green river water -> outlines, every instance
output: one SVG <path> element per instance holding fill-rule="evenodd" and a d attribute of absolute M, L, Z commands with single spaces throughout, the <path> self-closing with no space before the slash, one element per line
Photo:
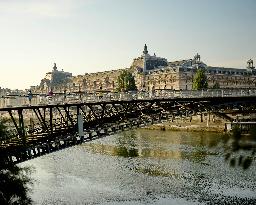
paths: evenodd
<path fill-rule="evenodd" d="M 29 166 L 35 168 L 31 178 L 35 181 L 31 195 L 35 204 L 119 204 L 123 205 L 158 204 L 256 204 L 256 165 L 252 151 L 242 151 L 231 152 L 227 160 L 228 147 L 223 145 L 223 135 L 215 133 L 181 132 L 137 129 L 109 136 L 69 148 L 21 163 L 20 166 Z M 241 166 L 241 155 L 243 160 L 248 156 L 253 161 L 246 167 Z"/>

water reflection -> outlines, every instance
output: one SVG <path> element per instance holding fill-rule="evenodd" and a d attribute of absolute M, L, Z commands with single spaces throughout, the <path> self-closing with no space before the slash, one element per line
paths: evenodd
<path fill-rule="evenodd" d="M 159 136 L 159 131 L 150 131 L 150 135 L 148 130 L 142 130 L 138 131 L 133 130 L 131 131 L 127 131 L 115 136 L 115 141 L 109 144 L 105 143 L 92 142 L 84 145 L 83 146 L 93 153 L 99 153 L 104 155 L 108 155 L 124 157 L 137 157 L 144 158 L 167 159 L 178 159 L 182 160 L 186 159 L 192 161 L 199 162 L 203 162 L 207 156 L 212 155 L 216 155 L 217 152 L 210 151 L 204 146 L 212 146 L 212 144 L 216 144 L 218 137 L 205 139 L 205 136 L 200 135 L 196 137 L 189 135 L 186 133 L 177 133 L 173 132 L 170 137 L 167 132 L 163 131 Z M 192 151 L 190 146 L 195 146 Z M 191 139 L 187 139 L 188 136 Z M 181 145 L 183 146 L 176 146 Z"/>
<path fill-rule="evenodd" d="M 256 132 L 255 128 L 252 128 L 248 134 L 242 134 L 239 128 L 235 127 L 231 133 L 224 135 L 220 144 L 224 147 L 225 151 L 225 160 L 229 163 L 231 167 L 241 167 L 245 170 L 249 168 L 255 158 L 256 148 Z"/>

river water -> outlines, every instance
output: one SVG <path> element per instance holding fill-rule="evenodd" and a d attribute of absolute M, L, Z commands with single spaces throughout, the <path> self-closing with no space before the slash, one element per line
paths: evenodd
<path fill-rule="evenodd" d="M 99 139 L 43 156 L 20 164 L 20 166 L 31 166 L 35 168 L 32 177 L 34 181 L 33 191 L 31 195 L 35 204 L 103 204 L 112 205 L 171 204 L 256 204 L 256 164 L 254 160 L 246 170 L 233 160 L 231 167 L 229 160 L 225 160 L 226 152 L 221 142 L 224 136 L 214 133 L 197 133 L 165 131 L 137 129 L 120 133 Z M 234 153 L 238 156 L 251 155 L 242 151 Z"/>

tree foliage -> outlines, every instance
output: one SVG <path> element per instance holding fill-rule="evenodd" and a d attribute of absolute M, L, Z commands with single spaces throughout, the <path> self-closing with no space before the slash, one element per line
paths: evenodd
<path fill-rule="evenodd" d="M 256 138 L 256 127 L 252 127 L 249 131 L 250 136 L 254 138 L 255 140 Z"/>
<path fill-rule="evenodd" d="M 220 89 L 220 86 L 218 82 L 215 82 L 212 88 L 215 89 Z"/>
<path fill-rule="evenodd" d="M 8 154 L 6 150 L 4 148 L 0 147 L 0 204 L 3 205 L 15 204 L 19 204 L 23 205 L 32 204 L 32 201 L 28 193 L 30 189 L 30 185 L 32 185 L 32 181 L 30 178 L 30 176 L 32 169 L 27 167 L 20 167 L 16 165 L 6 161 L 6 157 Z M 8 134 L 7 129 L 7 128 L 4 121 L 6 120 L 0 120 L 0 141 L 5 139 Z"/>
<path fill-rule="evenodd" d="M 32 204 L 32 201 L 28 194 L 29 190 L 30 190 L 29 185 L 33 183 L 29 177 L 29 176 L 31 172 L 31 169 L 27 167 L 18 167 L 17 165 L 11 164 L 5 164 L 1 161 L 0 170 L 0 204 L 4 205 L 11 204 L 22 204 L 26 205 L 28 204 Z"/>
<path fill-rule="evenodd" d="M 117 91 L 132 91 L 137 90 L 137 88 L 135 82 L 134 76 L 128 71 L 124 70 L 124 72 L 123 70 L 119 76 L 118 75 L 117 84 L 118 84 Z"/>
<path fill-rule="evenodd" d="M 193 90 L 200 90 L 208 88 L 207 75 L 206 77 L 205 70 L 201 68 L 199 68 L 196 73 L 194 77 L 193 84 L 192 86 Z"/>
<path fill-rule="evenodd" d="M 7 132 L 7 128 L 5 124 L 5 120 L 1 119 L 3 120 L 0 119 L 0 141 L 4 139 L 6 136 Z"/>

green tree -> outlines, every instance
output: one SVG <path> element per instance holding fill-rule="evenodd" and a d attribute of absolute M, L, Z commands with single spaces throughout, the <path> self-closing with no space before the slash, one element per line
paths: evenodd
<path fill-rule="evenodd" d="M 28 193 L 30 189 L 30 185 L 32 185 L 33 184 L 31 178 L 30 180 L 30 176 L 32 169 L 27 167 L 20 167 L 16 165 L 6 161 L 6 157 L 8 154 L 4 147 L 0 147 L 0 204 L 3 205 L 16 204 L 27 205 L 32 204 L 32 201 Z M 7 132 L 7 128 L 4 121 L 6 120 L 0 120 L 0 142 L 5 139 L 8 134 Z"/>
<path fill-rule="evenodd" d="M 205 69 L 199 68 L 196 73 L 194 77 L 193 84 L 192 86 L 193 90 L 200 90 L 208 88 L 208 86 L 207 77 L 205 73 Z"/>
<path fill-rule="evenodd" d="M 5 121 L 7 120 L 2 120 L 4 119 L 0 120 L 0 141 L 5 139 L 7 132 L 7 128 L 5 124 Z"/>
<path fill-rule="evenodd" d="M 23 205 L 32 204 L 32 201 L 28 194 L 30 190 L 29 185 L 33 183 L 32 182 L 29 176 L 31 172 L 31 169 L 27 167 L 18 167 L 17 165 L 11 164 L 5 164 L 1 159 L 0 172 L 0 204 L 4 205 L 15 204 L 19 204 Z"/>
<path fill-rule="evenodd" d="M 250 136 L 256 139 L 256 127 L 252 127 L 249 131 Z"/>
<path fill-rule="evenodd" d="M 220 89 L 220 86 L 218 82 L 215 82 L 212 88 L 215 89 Z"/>
<path fill-rule="evenodd" d="M 124 72 L 123 70 L 119 76 L 118 75 L 117 84 L 118 84 L 117 91 L 132 91 L 137 90 L 137 88 L 135 82 L 134 76 L 128 71 L 124 70 Z"/>

